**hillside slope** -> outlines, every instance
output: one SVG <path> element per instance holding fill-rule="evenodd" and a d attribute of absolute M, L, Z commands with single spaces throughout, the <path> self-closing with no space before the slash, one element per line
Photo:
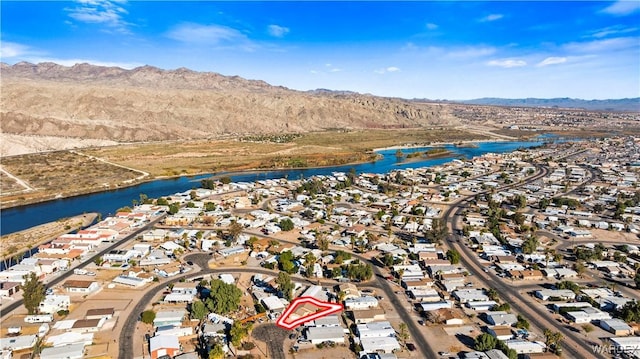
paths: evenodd
<path fill-rule="evenodd" d="M 213 137 L 223 135 L 316 131 L 328 129 L 407 128 L 437 125 L 446 126 L 460 124 L 451 114 L 447 104 L 418 104 L 403 100 L 356 94 L 343 94 L 299 92 L 257 81 L 211 73 L 195 72 L 187 69 L 163 70 L 148 66 L 128 70 L 83 64 L 67 67 L 51 63 L 32 64 L 23 62 L 13 65 L 2 64 L 1 95 L 2 107 L 0 117 L 3 133 L 26 135 L 57 136 L 123 141 L 141 141 Z"/>

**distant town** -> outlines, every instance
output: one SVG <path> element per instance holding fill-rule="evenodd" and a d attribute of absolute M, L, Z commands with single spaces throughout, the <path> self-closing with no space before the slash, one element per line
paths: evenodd
<path fill-rule="evenodd" d="M 190 190 L 151 199 L 143 193 L 131 204 L 85 228 L 62 235 L 37 247 L 35 254 L 7 260 L 0 274 L 0 358 L 13 358 L 331 358 L 390 359 L 400 358 L 523 359 L 572 358 L 640 358 L 640 139 L 628 136 L 556 143 L 502 154 L 491 153 L 468 159 L 456 159 L 439 166 L 396 170 L 384 174 L 336 172 L 332 175 L 233 182 L 230 177 L 203 179 Z M 301 296 L 341 304 L 344 310 L 287 330 L 274 324 L 293 301 Z M 565 116 L 552 119 L 573 127 L 579 112 L 566 111 Z M 317 308 L 306 304 L 293 311 L 297 319 L 315 313 Z M 502 126 L 519 126 L 492 114 Z M 622 113 L 617 120 L 630 120 Z"/>

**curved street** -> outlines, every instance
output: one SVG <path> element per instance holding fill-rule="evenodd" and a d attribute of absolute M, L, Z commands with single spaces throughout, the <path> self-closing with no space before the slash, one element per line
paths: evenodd
<path fill-rule="evenodd" d="M 516 288 L 507 284 L 499 277 L 492 273 L 486 273 L 476 254 L 468 246 L 460 244 L 460 239 L 465 239 L 461 236 L 452 233 L 453 240 L 449 240 L 445 245 L 458 251 L 461 256 L 461 261 L 470 272 L 483 283 L 486 288 L 495 288 L 503 299 L 509 303 L 513 309 L 531 320 L 530 324 L 541 333 L 546 329 L 556 330 L 564 335 L 563 344 L 564 354 L 576 358 L 605 357 L 601 354 L 593 353 L 590 344 L 574 332 L 569 330 L 558 322 L 545 310 L 537 310 L 526 302 L 531 302 L 531 298 L 527 298 L 520 294 Z M 458 226 L 458 221 L 465 206 L 470 201 L 469 197 L 460 201 L 446 211 L 443 217 L 453 233 L 459 233 L 463 229 Z M 524 182 L 530 183 L 545 176 L 549 170 L 545 167 L 538 167 L 538 173 Z M 502 189 L 513 186 L 515 185 L 503 186 Z"/>

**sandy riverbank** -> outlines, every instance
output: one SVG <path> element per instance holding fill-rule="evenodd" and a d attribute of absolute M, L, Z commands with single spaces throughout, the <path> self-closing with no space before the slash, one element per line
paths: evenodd
<path fill-rule="evenodd" d="M 84 214 L 43 224 L 21 231 L 16 232 L 0 237 L 0 241 L 2 252 L 0 260 L 4 260 L 29 250 L 39 245 L 47 242 L 63 234 L 88 226 L 94 222 L 99 215 L 96 213 L 86 213 Z"/>

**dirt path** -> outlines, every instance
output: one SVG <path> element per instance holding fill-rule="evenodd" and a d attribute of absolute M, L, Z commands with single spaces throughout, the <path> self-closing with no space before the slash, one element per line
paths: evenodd
<path fill-rule="evenodd" d="M 33 188 L 27 183 L 23 180 L 15 176 L 0 166 L 0 171 L 2 172 L 15 181 L 16 181 L 17 184 L 25 188 L 25 191 L 34 191 L 34 188 Z"/>

